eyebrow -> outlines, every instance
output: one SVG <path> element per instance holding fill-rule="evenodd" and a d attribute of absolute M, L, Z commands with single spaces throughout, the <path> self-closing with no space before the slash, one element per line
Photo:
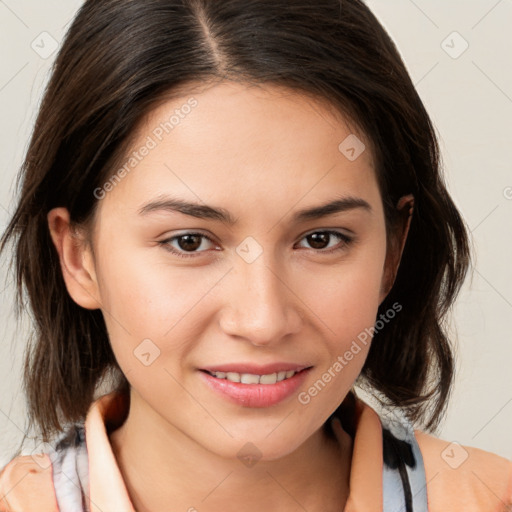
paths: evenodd
<path fill-rule="evenodd" d="M 201 219 L 210 219 L 220 221 L 229 225 L 233 225 L 237 223 L 238 219 L 232 216 L 230 212 L 225 209 L 166 196 L 162 196 L 154 200 L 149 202 L 139 209 L 139 215 L 146 215 L 155 212 L 175 212 Z M 330 215 L 337 213 L 345 212 L 357 209 L 362 209 L 371 213 L 373 212 L 371 205 L 366 201 L 361 198 L 350 196 L 345 196 L 324 204 L 312 207 L 295 212 L 292 218 L 293 222 L 298 223 L 321 218 Z"/>

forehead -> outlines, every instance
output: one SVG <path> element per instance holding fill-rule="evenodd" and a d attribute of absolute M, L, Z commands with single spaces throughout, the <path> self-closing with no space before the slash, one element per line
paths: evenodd
<path fill-rule="evenodd" d="M 167 101 L 163 98 L 157 107 L 150 111 L 138 128 L 136 145 L 150 134 L 158 143 L 162 142 L 170 146 L 175 142 L 184 150 L 193 148 L 196 153 L 213 149 L 229 149 L 236 146 L 245 151 L 261 149 L 261 143 L 267 149 L 279 148 L 281 153 L 288 145 L 295 155 L 309 154 L 320 145 L 328 145 L 338 150 L 338 139 L 349 135 L 356 136 L 362 142 L 367 143 L 366 136 L 343 114 L 324 98 L 274 84 L 249 84 L 227 81 L 212 85 L 197 85 L 187 91 L 183 86 L 179 90 L 184 94 Z M 372 166 L 372 155 L 368 150 L 362 158 Z M 303 142 L 309 142 L 304 147 Z"/>
<path fill-rule="evenodd" d="M 158 193 L 170 193 L 197 200 L 213 199 L 217 202 L 233 202 L 235 196 L 244 196 L 246 206 L 262 206 L 270 199 L 284 206 L 303 201 L 312 202 L 316 196 L 324 198 L 329 193 L 375 196 L 365 198 L 374 201 L 377 187 L 372 156 L 367 139 L 343 115 L 324 100 L 276 85 L 255 86 L 233 82 L 223 82 L 212 86 L 192 89 L 178 97 L 162 102 L 148 114 L 138 128 L 135 137 L 122 165 L 125 171 L 108 197 L 140 202 Z"/>

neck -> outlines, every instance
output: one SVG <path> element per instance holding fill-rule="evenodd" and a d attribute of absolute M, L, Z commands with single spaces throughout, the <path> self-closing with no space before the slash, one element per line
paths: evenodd
<path fill-rule="evenodd" d="M 249 512 L 265 510 L 323 512 L 343 509 L 348 496 L 352 442 L 347 433 L 340 442 L 331 439 L 320 429 L 307 439 L 298 449 L 279 459 L 270 461 L 258 461 L 254 464 L 245 465 L 240 460 L 223 458 L 199 445 L 185 434 L 167 423 L 163 425 L 147 421 L 147 416 L 137 408 L 131 406 L 128 417 L 122 425 L 110 434 L 110 441 L 129 495 L 135 509 L 139 512 L 148 512 L 156 510 L 167 510 L 172 503 L 172 509 L 192 512 L 238 510 Z"/>

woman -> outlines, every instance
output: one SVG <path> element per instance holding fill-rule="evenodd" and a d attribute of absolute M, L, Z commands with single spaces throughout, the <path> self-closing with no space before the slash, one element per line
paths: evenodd
<path fill-rule="evenodd" d="M 441 322 L 456 296 L 469 265 L 467 228 L 443 184 L 434 129 L 392 42 L 365 4 L 358 2 L 157 0 L 84 2 L 62 47 L 40 111 L 21 177 L 23 183 L 19 204 L 2 242 L 15 241 L 18 282 L 26 287 L 36 323 L 36 340 L 29 355 L 25 376 L 30 418 L 50 447 L 14 458 L 3 470 L 0 481 L 3 510 L 89 510 L 93 511 L 238 510 L 504 510 L 512 504 L 512 463 L 498 455 L 440 440 L 431 435 L 445 411 L 453 377 L 453 355 Z M 398 414 L 377 413 L 355 394 L 354 384 L 365 386 Z"/>

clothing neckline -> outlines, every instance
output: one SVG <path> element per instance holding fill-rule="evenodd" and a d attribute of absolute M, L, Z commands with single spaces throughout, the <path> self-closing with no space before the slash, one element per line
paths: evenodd
<path fill-rule="evenodd" d="M 341 446 L 346 446 L 346 434 L 351 438 L 352 452 L 350 465 L 349 492 L 345 508 L 346 512 L 365 510 L 382 510 L 382 430 L 379 417 L 373 409 L 362 401 L 353 393 L 349 392 L 345 399 L 327 420 L 324 427 L 331 436 L 336 436 Z M 129 512 L 135 512 L 131 502 L 108 436 L 125 421 L 128 414 L 129 404 L 129 395 L 125 392 L 113 391 L 97 399 L 91 406 L 84 423 L 89 461 L 89 483 L 91 503 L 91 512 L 113 509 Z"/>
<path fill-rule="evenodd" d="M 341 449 L 351 449 L 348 499 L 344 508 L 345 512 L 360 512 L 370 510 L 428 512 L 425 473 L 422 455 L 412 426 L 405 418 L 391 417 L 385 414 L 381 417 L 374 409 L 354 393 L 349 393 L 324 425 L 325 431 L 336 438 Z M 100 512 L 114 509 L 123 512 L 135 512 L 114 454 L 109 435 L 126 420 L 129 410 L 129 391 L 117 390 L 97 398 L 91 406 L 83 424 L 76 425 L 79 429 L 79 445 L 67 451 L 65 444 L 61 453 L 68 462 L 68 469 L 73 460 L 87 467 L 85 473 L 89 479 L 87 486 L 76 486 L 83 499 L 90 502 L 90 512 Z M 74 491 L 64 480 L 58 483 L 67 489 L 64 494 Z M 60 474 L 62 467 L 55 466 L 54 477 Z"/>

